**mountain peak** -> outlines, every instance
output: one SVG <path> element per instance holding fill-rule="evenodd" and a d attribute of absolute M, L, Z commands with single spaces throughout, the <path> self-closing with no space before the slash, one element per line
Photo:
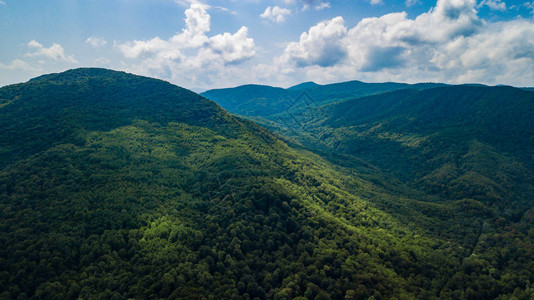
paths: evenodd
<path fill-rule="evenodd" d="M 119 76 L 129 76 L 142 77 L 136 75 L 130 74 L 122 71 L 118 71 L 102 68 L 77 68 L 68 70 L 58 73 L 52 73 L 43 75 L 30 79 L 29 82 L 45 81 L 45 80 L 57 82 L 60 81 L 70 81 L 77 80 L 82 78 L 86 79 L 91 78 L 96 78 L 106 76 L 116 77 Z"/>
<path fill-rule="evenodd" d="M 312 88 L 320 86 L 320 85 L 312 81 L 307 81 L 309 82 L 304 82 L 293 86 L 288 88 L 288 90 L 303 90 Z"/>
<path fill-rule="evenodd" d="M 96 68 L 81 68 L 54 74 L 44 75 L 33 79 L 28 82 L 0 89 L 0 112 L 4 116 L 0 121 L 0 126 L 6 134 L 0 141 L 0 148 L 10 142 L 10 149 L 3 155 L 17 157 L 24 157 L 59 143 L 76 143 L 79 132 L 92 131 L 109 131 L 139 120 L 165 125 L 171 122 L 211 128 L 218 130 L 228 123 L 228 115 L 215 103 L 193 92 L 161 80 L 111 70 Z M 39 128 L 40 139 L 36 140 L 35 128 Z M 9 120 L 24 120 L 20 125 Z"/>

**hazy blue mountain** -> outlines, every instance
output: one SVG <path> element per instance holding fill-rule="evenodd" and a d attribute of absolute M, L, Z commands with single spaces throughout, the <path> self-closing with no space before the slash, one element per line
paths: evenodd
<path fill-rule="evenodd" d="M 221 89 L 209 90 L 200 94 L 203 96 L 217 103 L 230 112 L 242 115 L 250 116 L 273 115 L 288 108 L 293 99 L 297 97 L 300 91 L 291 91 L 281 88 L 257 85 L 245 85 L 229 89 Z"/>
<path fill-rule="evenodd" d="M 410 88 L 413 89 L 426 89 L 441 86 L 444 84 L 432 83 L 421 83 L 412 85 L 401 83 L 366 83 L 359 81 L 349 81 L 349 82 L 321 85 L 311 82 L 307 82 L 285 89 L 275 87 L 252 85 L 246 85 L 233 88 L 209 90 L 200 94 L 205 97 L 216 102 L 230 112 L 245 116 L 260 116 L 262 117 L 279 114 L 294 109 L 295 103 L 303 94 L 310 99 L 310 105 L 316 106 L 353 98 L 360 97 L 392 91 Z"/>
<path fill-rule="evenodd" d="M 314 82 L 310 82 L 312 81 L 308 82 L 304 82 L 293 86 L 288 88 L 288 90 L 303 90 L 313 88 L 321 86 L 320 85 Z"/>

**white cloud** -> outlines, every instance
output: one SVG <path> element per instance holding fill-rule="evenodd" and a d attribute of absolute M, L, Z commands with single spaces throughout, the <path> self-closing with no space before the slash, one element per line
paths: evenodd
<path fill-rule="evenodd" d="M 0 63 L 0 87 L 7 84 L 12 84 L 21 82 L 26 81 L 31 78 L 44 73 L 46 71 L 41 64 L 35 63 L 30 63 L 24 60 L 16 59 L 7 64 Z"/>
<path fill-rule="evenodd" d="M 278 7 L 280 6 L 275 6 L 271 8 L 271 6 L 268 6 L 265 10 L 260 16 L 262 18 L 268 19 L 275 22 L 280 23 L 284 22 L 286 17 L 287 16 L 291 14 L 291 12 L 289 9 Z"/>
<path fill-rule="evenodd" d="M 526 8 L 531 10 L 531 14 L 533 14 L 534 16 L 534 1 L 532 2 L 526 2 L 523 4 Z"/>
<path fill-rule="evenodd" d="M 377 18 L 365 18 L 352 28 L 347 28 L 341 17 L 317 24 L 301 35 L 300 40 L 287 45 L 283 54 L 275 59 L 275 63 L 272 67 L 262 66 L 264 70 L 273 72 L 273 79 L 282 74 L 288 78 L 302 78 L 302 80 L 334 81 L 357 78 L 372 81 L 401 81 L 405 82 L 428 81 L 439 81 L 452 83 L 477 82 L 492 84 L 534 85 L 534 23 L 528 20 L 520 19 L 505 22 L 488 23 L 478 18 L 476 9 L 477 5 L 476 0 L 438 0 L 435 7 L 413 19 L 408 18 L 405 12 L 388 14 Z"/>
<path fill-rule="evenodd" d="M 383 1 L 381 0 L 371 0 L 370 2 L 372 5 L 383 4 Z"/>
<path fill-rule="evenodd" d="M 332 5 L 328 2 L 324 2 L 320 0 L 282 0 L 282 4 L 283 3 L 288 6 L 302 5 L 301 8 L 302 12 L 310 9 L 321 10 L 332 7 L 330 6 Z"/>
<path fill-rule="evenodd" d="M 394 13 L 385 15 L 379 18 L 366 18 L 359 22 L 356 26 L 349 30 L 344 25 L 343 18 L 337 17 L 327 22 L 323 22 L 311 27 L 308 33 L 303 33 L 299 42 L 290 43 L 286 48 L 281 60 L 287 63 L 292 63 L 300 67 L 315 65 L 325 67 L 348 62 L 361 71 L 377 71 L 387 68 L 395 68 L 403 65 L 411 54 L 424 54 L 425 49 L 460 36 L 467 36 L 476 32 L 482 23 L 478 18 L 474 9 L 475 2 L 471 0 L 439 0 L 436 7 L 427 13 L 421 14 L 414 20 L 407 19 L 407 13 Z"/>
<path fill-rule="evenodd" d="M 514 21 L 490 24 L 486 30 L 470 37 L 458 39 L 440 51 L 436 52 L 432 60 L 439 68 L 447 72 L 458 74 L 460 82 L 472 82 L 487 81 L 489 77 L 493 83 L 522 83 L 532 85 L 528 78 L 534 78 L 534 24 L 523 20 L 514 20 Z"/>
<path fill-rule="evenodd" d="M 493 10 L 504 11 L 506 11 L 507 7 L 506 8 L 506 3 L 501 0 L 484 0 L 480 2 L 479 7 L 486 6 Z"/>
<path fill-rule="evenodd" d="M 186 7 L 190 7 L 191 4 L 200 3 L 198 0 L 175 0 L 174 2 L 182 6 Z"/>
<path fill-rule="evenodd" d="M 310 28 L 309 32 L 302 33 L 299 42 L 291 42 L 286 48 L 283 55 L 280 60 L 283 63 L 294 63 L 299 67 L 303 67 L 311 65 L 327 66 L 335 64 L 346 57 L 346 50 L 343 44 L 342 38 L 346 35 L 347 31 L 342 17 L 337 17 L 329 21 L 320 23 Z"/>
<path fill-rule="evenodd" d="M 206 34 L 210 31 L 210 16 L 207 12 L 209 6 L 193 2 L 185 12 L 185 29 L 166 40 L 157 37 L 144 41 L 137 41 L 123 43 L 115 42 L 114 47 L 120 51 L 124 57 L 131 60 L 127 68 L 128 70 L 146 75 L 164 78 L 189 87 L 207 87 L 215 81 L 221 82 L 233 73 L 250 78 L 250 74 L 243 72 L 232 71 L 240 68 L 237 66 L 256 56 L 254 40 L 248 37 L 248 28 L 243 26 L 235 34 L 227 33 L 218 34 L 210 37 Z"/>
<path fill-rule="evenodd" d="M 86 39 L 85 43 L 89 44 L 90 46 L 94 48 L 98 48 L 106 45 L 107 44 L 106 40 L 102 39 L 103 38 L 94 37 L 90 37 Z"/>
<path fill-rule="evenodd" d="M 185 21 L 186 25 L 186 29 L 184 31 L 194 36 L 198 34 L 202 34 L 210 30 L 210 16 L 206 10 L 210 7 L 203 4 L 197 3 L 193 3 L 185 12 L 186 17 Z"/>
<path fill-rule="evenodd" d="M 413 6 L 417 4 L 420 4 L 420 1 L 418 0 L 406 0 L 405 3 L 406 6 L 409 7 Z"/>
<path fill-rule="evenodd" d="M 316 11 L 317 10 L 322 10 L 328 8 L 332 7 L 331 6 L 329 2 L 322 2 L 315 6 Z"/>
<path fill-rule="evenodd" d="M 247 37 L 248 35 L 248 29 L 243 26 L 234 34 L 226 33 L 217 35 L 210 38 L 209 48 L 203 50 L 213 52 L 216 56 L 220 56 L 225 63 L 232 64 L 240 63 L 251 58 L 255 53 L 253 39 Z"/>
<path fill-rule="evenodd" d="M 0 0 L 0 5 L 6 5 L 6 3 L 7 2 L 3 1 Z"/>
<path fill-rule="evenodd" d="M 32 65 L 27 62 L 23 60 L 18 59 L 14 59 L 11 63 L 7 65 L 0 63 L 0 69 L 7 70 L 22 70 L 26 71 L 33 72 L 41 70 L 41 68 L 37 66 Z"/>
<path fill-rule="evenodd" d="M 44 57 L 53 60 L 57 61 L 61 61 L 73 63 L 77 63 L 73 56 L 68 56 L 66 55 L 62 46 L 54 42 L 50 48 L 46 48 L 41 44 L 34 40 L 31 40 L 27 45 L 29 47 L 34 49 L 34 51 L 26 54 L 27 57 Z"/>

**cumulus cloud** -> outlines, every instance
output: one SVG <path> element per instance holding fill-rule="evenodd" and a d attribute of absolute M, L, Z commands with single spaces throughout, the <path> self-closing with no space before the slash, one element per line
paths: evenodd
<path fill-rule="evenodd" d="M 286 17 L 287 16 L 291 14 L 291 11 L 289 9 L 278 7 L 280 6 L 273 6 L 275 7 L 268 6 L 265 10 L 260 16 L 262 18 L 268 19 L 275 22 L 280 23 L 284 22 Z"/>
<path fill-rule="evenodd" d="M 501 0 L 484 0 L 480 2 L 479 7 L 483 6 L 487 6 L 491 9 L 493 10 L 504 11 L 507 9 L 506 4 L 506 3 Z"/>
<path fill-rule="evenodd" d="M 370 2 L 372 5 L 383 4 L 383 1 L 381 0 L 371 0 Z"/>
<path fill-rule="evenodd" d="M 41 44 L 34 40 L 33 40 L 28 43 L 28 47 L 34 49 L 34 51 L 26 54 L 27 57 L 42 57 L 57 61 L 61 61 L 73 63 L 77 63 L 73 56 L 67 56 L 64 51 L 64 48 L 60 45 L 54 42 L 51 47 L 47 48 Z"/>
<path fill-rule="evenodd" d="M 207 12 L 209 6 L 194 1 L 185 12 L 185 29 L 166 40 L 158 37 L 149 40 L 141 41 L 137 40 L 124 43 L 116 42 L 114 46 L 120 51 L 125 58 L 134 60 L 128 66 L 129 70 L 151 76 L 162 77 L 187 86 L 209 85 L 212 81 L 225 76 L 236 66 L 252 58 L 256 55 L 254 40 L 248 37 L 248 28 L 243 26 L 235 33 L 224 33 L 211 36 L 206 35 L 210 30 L 210 16 Z"/>
<path fill-rule="evenodd" d="M 6 3 L 7 2 L 3 1 L 0 0 L 0 5 L 6 5 Z"/>
<path fill-rule="evenodd" d="M 235 34 L 225 33 L 216 35 L 210 38 L 209 48 L 205 50 L 212 52 L 226 63 L 231 64 L 238 64 L 249 59 L 255 55 L 253 39 L 248 38 L 248 29 L 245 27 L 241 27 Z"/>
<path fill-rule="evenodd" d="M 317 65 L 325 67 L 336 64 L 346 56 L 346 48 L 344 47 L 342 38 L 346 36 L 347 30 L 342 17 L 337 17 L 329 21 L 322 22 L 310 28 L 309 32 L 302 33 L 299 42 L 291 42 L 285 49 L 284 54 L 281 59 L 284 63 L 294 63 L 299 67 L 303 67 L 311 65 Z"/>
<path fill-rule="evenodd" d="M 340 16 L 311 27 L 308 32 L 303 33 L 298 41 L 290 43 L 286 46 L 284 53 L 275 59 L 275 72 L 289 76 L 301 76 L 306 80 L 338 80 L 359 78 L 363 80 L 382 81 L 386 80 L 401 81 L 443 81 L 452 83 L 473 82 L 533 85 L 534 79 L 534 23 L 528 20 L 520 19 L 504 22 L 488 23 L 480 19 L 477 14 L 477 2 L 473 0 L 438 0 L 435 7 L 413 19 L 408 18 L 405 12 L 388 14 L 380 17 L 363 19 L 354 27 L 348 29 Z"/>
<path fill-rule="evenodd" d="M 460 38 L 449 44 L 443 50 L 435 52 L 432 62 L 441 69 L 458 75 L 459 82 L 474 82 L 485 81 L 493 76 L 493 83 L 510 83 L 514 82 L 528 84 L 525 80 L 525 76 L 532 78 L 534 61 L 534 24 L 523 20 L 514 20 L 514 21 L 490 24 L 486 30 L 468 38 Z"/>
<path fill-rule="evenodd" d="M 102 47 L 106 45 L 107 43 L 107 41 L 101 38 L 95 37 L 90 37 L 86 39 L 85 43 L 89 44 L 91 47 L 96 48 Z"/>

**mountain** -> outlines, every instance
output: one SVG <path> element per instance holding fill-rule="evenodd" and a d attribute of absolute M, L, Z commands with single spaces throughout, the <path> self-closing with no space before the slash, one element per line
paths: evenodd
<path fill-rule="evenodd" d="M 81 144 L 85 142 L 82 135 L 90 131 L 106 131 L 130 124 L 136 119 L 165 124 L 170 121 L 182 122 L 191 125 L 223 125 L 228 117 L 215 103 L 202 99 L 192 92 L 169 84 L 154 80 L 148 81 L 144 78 L 102 69 L 81 69 L 60 74 L 47 75 L 36 78 L 25 84 L 12 85 L 2 88 L 0 95 L 0 106 L 2 110 L 0 147 L 3 159 L 0 163 L 0 167 L 6 167 L 7 163 L 19 160 L 48 149 L 55 145 L 67 143 Z"/>
<path fill-rule="evenodd" d="M 471 255 L 483 260 L 486 267 L 491 269 L 497 260 L 499 266 L 505 270 L 519 269 L 519 260 L 533 266 L 532 220 L 534 199 L 534 133 L 534 93 L 509 86 L 488 87 L 483 85 L 431 86 L 422 89 L 408 88 L 362 97 L 362 93 L 354 93 L 353 98 L 323 105 L 317 103 L 271 115 L 265 114 L 251 119 L 287 138 L 297 142 L 335 164 L 352 169 L 362 175 L 361 165 L 368 164 L 380 172 L 381 180 L 369 179 L 378 184 L 399 182 L 404 186 L 424 194 L 424 196 L 410 196 L 448 207 L 461 207 L 465 210 L 479 211 L 481 219 L 471 225 L 478 228 Z M 404 218 L 407 213 L 389 203 L 385 203 L 378 208 L 398 218 Z M 516 249 L 516 254 L 495 260 L 495 253 L 510 248 Z M 454 226 L 456 231 L 463 226 Z"/>
<path fill-rule="evenodd" d="M 309 98 L 303 105 L 313 106 L 331 103 L 350 98 L 360 97 L 392 91 L 410 88 L 415 89 L 425 89 L 442 86 L 445 84 L 429 83 L 421 83 L 412 85 L 401 83 L 366 83 L 359 81 L 350 81 L 346 82 L 324 85 L 320 85 L 313 82 L 307 82 L 285 89 L 276 87 L 252 85 L 246 85 L 233 88 L 209 90 L 200 94 L 205 97 L 216 102 L 228 111 L 239 115 L 263 117 L 284 113 L 293 109 L 303 104 L 299 102 L 303 96 Z"/>
<path fill-rule="evenodd" d="M 288 88 L 287 90 L 303 90 L 313 88 L 321 86 L 320 85 L 314 82 L 310 82 L 312 81 L 308 82 L 304 82 Z"/>
<path fill-rule="evenodd" d="M 270 115 L 275 114 L 288 107 L 288 103 L 298 96 L 299 91 L 289 91 L 282 88 L 258 85 L 245 85 L 230 89 L 219 89 L 209 90 L 200 94 L 203 96 L 219 104 L 229 111 L 237 114 L 249 116 L 269 114 Z"/>
<path fill-rule="evenodd" d="M 352 156 L 364 160 L 418 190 L 437 195 L 447 200 L 474 199 L 498 210 L 507 210 L 507 215 L 516 219 L 532 206 L 534 186 L 534 159 L 532 155 L 534 147 L 534 93 L 511 87 L 493 87 L 469 85 L 461 85 L 422 90 L 400 90 L 306 109 L 296 113 L 266 117 L 264 125 L 280 133 L 293 137 L 308 147 Z"/>
<path fill-rule="evenodd" d="M 458 183 L 464 189 L 470 189 L 471 193 L 461 194 L 467 198 L 476 197 L 486 199 L 502 199 L 507 192 L 530 191 L 511 184 L 530 180 L 534 171 L 532 152 L 534 148 L 534 93 L 509 86 L 490 87 L 482 85 L 441 86 L 431 85 L 419 85 L 422 89 L 404 89 L 363 97 L 360 92 L 354 94 L 354 99 L 323 105 L 309 102 L 274 115 L 263 114 L 261 118 L 252 119 L 285 136 L 294 138 L 306 146 L 325 151 L 333 150 L 341 154 L 348 154 L 368 162 L 412 185 L 417 189 L 436 184 L 431 182 L 439 174 L 451 180 L 473 176 L 482 182 L 439 182 L 448 186 L 446 194 L 457 193 Z M 470 163 L 472 167 L 466 169 L 458 164 L 467 157 L 475 158 L 487 156 L 505 170 L 497 181 L 492 180 L 496 177 L 492 168 L 478 169 L 484 162 Z M 356 81 L 347 83 L 334 84 L 323 90 L 344 90 L 340 86 L 364 86 L 368 85 Z M 531 198 L 517 195 L 511 198 L 521 198 L 528 202 Z M 446 174 L 438 170 L 447 170 L 457 175 Z M 471 151 L 476 151 L 474 155 L 468 155 Z M 313 91 L 316 86 L 305 91 Z M 442 193 L 444 188 L 436 188 Z M 250 106 L 255 102 L 251 99 Z M 383 85 L 396 85 L 388 83 Z M 483 182 L 491 184 L 486 186 Z"/>
<path fill-rule="evenodd" d="M 310 119 L 299 121 L 299 130 L 306 131 L 323 143 L 341 152 L 354 155 L 408 180 L 428 179 L 431 174 L 446 166 L 456 165 L 468 157 L 475 159 L 481 156 L 492 156 L 491 161 L 483 172 L 480 168 L 484 162 L 472 163 L 478 174 L 487 177 L 504 176 L 492 189 L 510 190 L 516 193 L 520 188 L 505 187 L 505 182 L 514 183 L 531 180 L 534 168 L 532 153 L 534 146 L 534 120 L 531 116 L 534 112 L 534 93 L 510 87 L 451 86 L 424 90 L 404 90 L 351 100 L 315 108 L 313 113 L 309 113 Z M 494 167 L 502 167 L 504 174 L 491 174 L 497 170 L 489 167 L 492 163 Z M 493 197 L 486 193 L 482 198 L 487 200 Z M 287 124 L 295 119 L 286 118 Z M 506 180 L 506 174 L 513 177 Z M 478 153 L 470 155 L 471 150 Z"/>
<path fill-rule="evenodd" d="M 509 207 L 498 209 L 474 199 L 449 200 L 438 194 L 409 186 L 388 172 L 337 148 L 328 155 L 316 154 L 247 120 L 229 114 L 216 104 L 194 93 L 160 80 L 102 69 L 78 69 L 44 76 L 0 89 L 0 154 L 0 299 L 152 298 L 207 299 L 374 299 L 449 298 L 459 299 L 532 297 L 532 209 L 515 221 L 507 217 Z M 334 129 L 333 106 L 322 117 L 312 120 Z M 478 164 L 476 151 L 469 161 Z M 481 153 L 497 151 L 479 147 Z"/>

